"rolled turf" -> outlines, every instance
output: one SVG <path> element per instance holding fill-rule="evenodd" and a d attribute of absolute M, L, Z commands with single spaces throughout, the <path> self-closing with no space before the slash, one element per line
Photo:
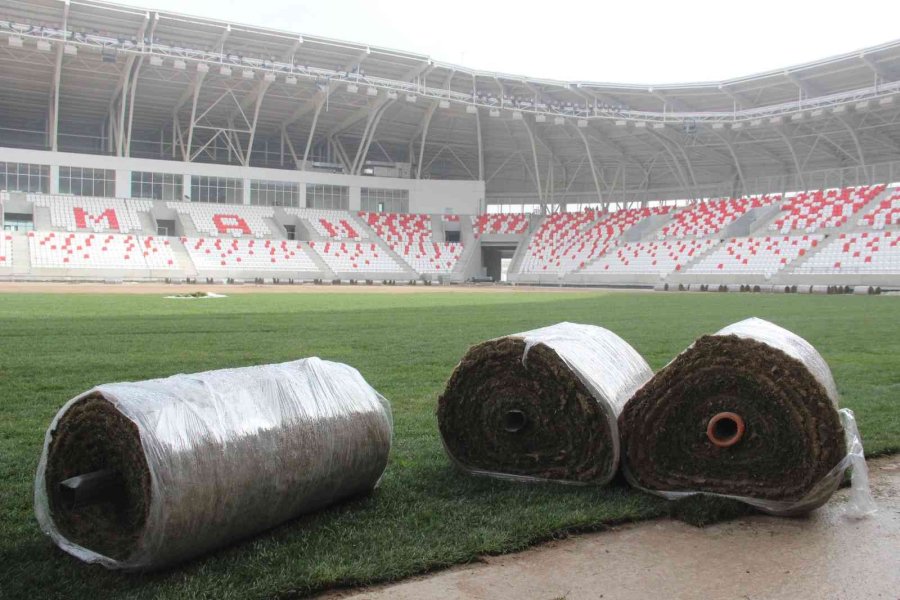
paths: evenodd
<path fill-rule="evenodd" d="M 267 529 L 299 515 L 374 488 L 385 470 L 391 443 L 391 415 L 388 404 L 352 367 L 313 358 L 289 363 L 208 372 L 140 382 L 102 385 L 70 401 L 62 408 L 48 430 L 35 484 L 35 510 L 41 527 L 63 549 L 80 559 L 113 568 L 148 570 L 168 566 Z M 103 492 L 91 501 L 77 501 L 62 483 L 69 478 L 87 474 L 108 473 Z"/>
<path fill-rule="evenodd" d="M 797 514 L 811 510 L 826 502 L 841 481 L 842 469 L 835 470 L 847 453 L 844 429 L 838 412 L 836 387 L 827 364 L 810 344 L 798 336 L 767 321 L 750 318 L 697 341 L 663 369 L 629 401 L 619 417 L 625 474 L 635 486 L 673 498 L 685 492 L 698 492 L 735 497 L 773 514 Z"/>
<path fill-rule="evenodd" d="M 606 484 L 616 472 L 619 460 L 617 417 L 627 399 L 653 375 L 649 366 L 633 348 L 611 331 L 596 326 L 561 323 L 556 325 L 483 342 L 470 349 L 453 372 L 438 403 L 438 422 L 445 449 L 453 462 L 463 470 L 475 474 L 527 480 L 548 480 L 579 484 Z"/>

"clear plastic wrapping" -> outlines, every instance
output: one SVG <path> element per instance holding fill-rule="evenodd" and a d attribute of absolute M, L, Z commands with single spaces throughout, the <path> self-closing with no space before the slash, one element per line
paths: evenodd
<path fill-rule="evenodd" d="M 206 372 L 146 381 L 101 385 L 69 401 L 56 415 L 47 432 L 35 482 L 35 512 L 41 528 L 64 550 L 82 560 L 111 568 L 154 569 L 195 556 L 274 526 L 299 515 L 374 488 L 385 470 L 391 443 L 392 423 L 389 403 L 366 382 L 357 370 L 343 364 L 311 358 L 287 363 Z M 128 555 L 116 560 L 70 540 L 60 531 L 48 492 L 48 457 L 54 433 L 70 409 L 84 399 L 100 397 L 136 426 L 150 479 L 146 518 Z M 102 434 L 128 435 L 121 431 Z"/>
<path fill-rule="evenodd" d="M 653 373 L 645 359 L 629 344 L 614 332 L 598 326 L 565 322 L 554 325 L 512 335 L 525 341 L 525 351 L 522 358 L 523 364 L 527 366 L 528 353 L 536 344 L 542 344 L 552 349 L 593 393 L 612 419 L 616 419 L 629 398 L 652 377 Z"/>
<path fill-rule="evenodd" d="M 605 432 L 603 446 L 604 465 L 590 465 L 595 470 L 587 481 L 557 476 L 542 476 L 486 468 L 460 456 L 448 439 L 455 432 L 442 424 L 442 439 L 448 455 L 458 467 L 469 473 L 522 481 L 551 481 L 570 484 L 607 484 L 618 469 L 620 450 L 617 417 L 632 394 L 652 377 L 652 370 L 637 351 L 615 333 L 598 326 L 563 322 L 555 325 L 490 340 L 471 349 L 452 375 L 446 391 L 439 404 L 439 422 L 455 402 L 445 401 L 454 389 L 477 375 L 464 367 L 467 361 L 477 362 L 485 360 L 476 355 L 480 349 L 514 339 L 524 343 L 520 361 L 526 372 L 516 372 L 515 366 L 501 362 L 496 370 L 486 372 L 488 377 L 508 377 L 509 386 L 500 385 L 487 394 L 480 387 L 477 394 L 456 393 L 454 397 L 472 396 L 473 406 L 462 410 L 471 411 L 472 417 L 465 424 L 466 434 L 485 438 L 492 423 L 473 422 L 477 413 L 476 404 L 484 406 L 505 400 L 506 388 L 532 376 L 529 360 L 537 345 L 541 345 L 553 351 L 568 372 L 561 375 L 557 373 L 554 379 L 575 378 L 582 383 L 599 407 Z M 518 395 L 519 407 L 527 413 L 562 411 L 560 399 L 535 388 L 535 380 L 524 386 L 534 392 L 532 397 Z M 559 434 L 572 443 L 572 447 L 552 447 L 547 449 L 567 458 L 578 452 L 586 452 L 584 440 L 580 440 L 578 432 L 570 429 Z M 527 439 L 521 446 L 503 446 L 502 440 L 489 449 L 492 454 L 502 454 L 512 447 L 522 452 L 530 445 Z M 599 432 L 589 430 L 585 435 L 595 439 Z M 578 413 L 565 416 L 577 422 L 580 418 Z M 523 436 L 530 434 L 526 430 L 512 435 Z M 534 424 L 546 430 L 548 423 Z M 599 452 L 591 456 L 595 459 L 601 456 Z M 532 414 L 532 421 L 539 420 Z"/>
<path fill-rule="evenodd" d="M 760 342 L 778 350 L 799 361 L 825 391 L 833 409 L 837 412 L 844 434 L 847 452 L 845 456 L 800 499 L 783 501 L 701 491 L 670 491 L 644 488 L 639 484 L 629 466 L 628 461 L 624 461 L 624 471 L 629 481 L 637 487 L 669 499 L 677 499 L 701 493 L 738 500 L 771 514 L 785 516 L 803 514 L 825 503 L 841 483 L 847 469 L 852 467 L 852 485 L 851 496 L 846 509 L 848 516 L 861 517 L 874 511 L 875 507 L 868 485 L 868 477 L 861 440 L 853 413 L 850 409 L 839 409 L 839 395 L 830 369 L 821 355 L 804 339 L 789 331 L 770 322 L 757 318 L 750 318 L 728 326 L 717 332 L 715 336 L 735 336 Z"/>

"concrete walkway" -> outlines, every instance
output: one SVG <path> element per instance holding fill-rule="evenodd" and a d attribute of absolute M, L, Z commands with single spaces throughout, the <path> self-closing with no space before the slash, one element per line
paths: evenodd
<path fill-rule="evenodd" d="M 870 461 L 871 484 L 880 511 L 866 520 L 850 520 L 841 513 L 849 490 L 840 490 L 827 505 L 806 518 L 795 519 L 755 516 L 700 529 L 679 522 L 664 520 L 618 527 L 610 531 L 578 536 L 563 541 L 546 544 L 518 554 L 486 558 L 480 563 L 464 566 L 386 586 L 328 594 L 324 597 L 367 600 L 445 599 L 512 600 L 592 599 L 621 600 L 656 598 L 701 599 L 900 599 L 900 455 Z"/>

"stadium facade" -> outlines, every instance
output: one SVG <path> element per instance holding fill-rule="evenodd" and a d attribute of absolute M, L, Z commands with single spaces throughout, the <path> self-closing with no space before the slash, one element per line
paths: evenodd
<path fill-rule="evenodd" d="M 0 200 L 4 231 L 0 244 L 0 278 L 243 279 L 463 280 L 504 270 L 512 281 L 560 284 L 742 284 L 783 286 L 829 284 L 900 286 L 900 195 L 893 183 L 900 178 L 900 41 L 790 68 L 725 81 L 674 85 L 634 85 L 555 81 L 473 70 L 408 52 L 94 1 L 58 0 L 1 0 L 0 7 Z"/>

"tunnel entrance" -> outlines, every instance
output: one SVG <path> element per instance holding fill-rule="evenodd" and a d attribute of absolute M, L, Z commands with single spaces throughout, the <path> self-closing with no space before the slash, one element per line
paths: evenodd
<path fill-rule="evenodd" d="M 496 282 L 506 281 L 507 272 L 517 248 L 517 244 L 513 243 L 490 243 L 488 244 L 482 243 L 482 263 L 486 275 Z"/>

